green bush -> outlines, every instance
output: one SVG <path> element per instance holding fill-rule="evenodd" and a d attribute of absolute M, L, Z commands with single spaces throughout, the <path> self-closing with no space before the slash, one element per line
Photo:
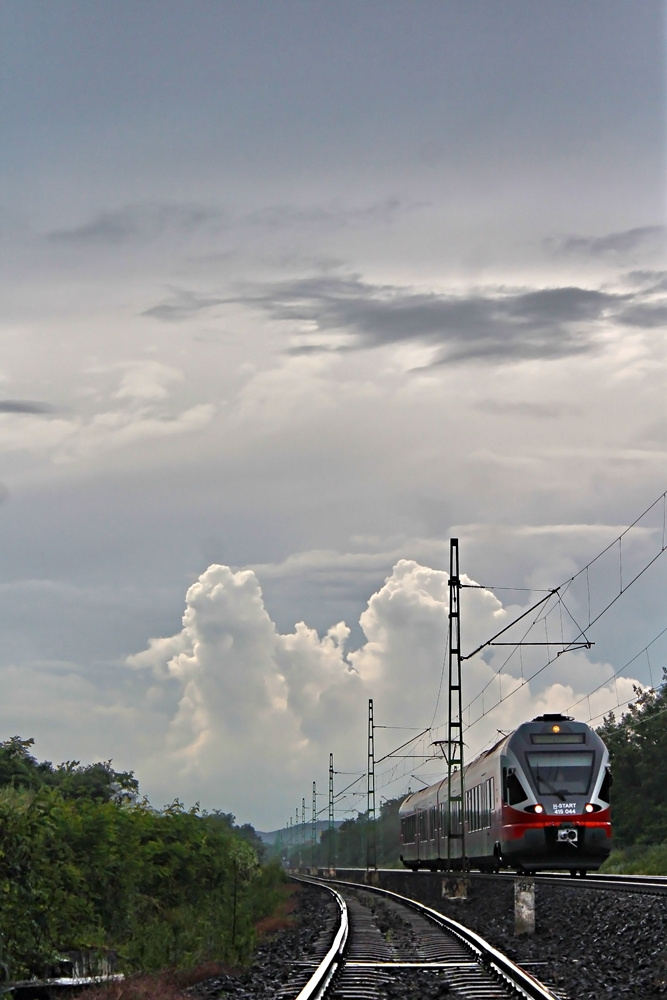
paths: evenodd
<path fill-rule="evenodd" d="M 63 951 L 96 949 L 117 951 L 122 968 L 148 970 L 191 966 L 212 959 L 234 963 L 246 961 L 253 951 L 255 922 L 274 908 L 283 875 L 275 865 L 262 869 L 247 830 L 240 836 L 234 832 L 233 817 L 208 816 L 176 802 L 159 813 L 118 785 L 109 764 L 80 768 L 77 763 L 56 768 L 37 764 L 27 751 L 32 742 L 15 739 L 0 745 L 0 787 L 3 763 L 5 783 L 0 789 L 0 970 L 8 980 L 46 975 Z"/>
<path fill-rule="evenodd" d="M 610 874 L 667 875 L 667 842 L 652 846 L 637 845 L 623 849 L 614 850 L 601 868 L 601 872 Z"/>

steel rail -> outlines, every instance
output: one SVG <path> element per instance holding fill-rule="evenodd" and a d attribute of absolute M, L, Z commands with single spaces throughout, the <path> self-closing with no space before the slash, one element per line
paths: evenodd
<path fill-rule="evenodd" d="M 315 884 L 328 890 L 334 898 L 339 908 L 339 926 L 330 949 L 313 974 L 297 996 L 295 1000 L 320 1000 L 325 996 L 332 979 L 343 963 L 345 950 L 347 945 L 349 930 L 349 922 L 347 906 L 342 896 L 329 885 L 318 880 L 291 876 L 294 880 L 311 884 Z"/>
<path fill-rule="evenodd" d="M 584 877 L 570 875 L 563 872 L 550 872 L 546 871 L 534 872 L 527 871 L 519 875 L 510 871 L 503 871 L 491 874 L 474 871 L 464 872 L 464 877 L 472 881 L 485 881 L 490 879 L 494 882 L 507 881 L 512 882 L 519 878 L 523 879 L 528 878 L 534 880 L 536 884 L 571 887 L 621 892 L 633 892 L 657 895 L 667 894 L 667 876 L 659 876 L 611 874 L 590 872 Z"/>
<path fill-rule="evenodd" d="M 657 895 L 667 894 L 667 876 L 652 876 L 590 873 L 584 878 L 546 873 L 537 873 L 533 876 L 536 882 L 544 884 L 573 886 L 601 890 L 621 892 L 632 892 Z"/>
<path fill-rule="evenodd" d="M 510 869 L 492 873 L 485 873 L 476 870 L 460 871 L 450 873 L 472 881 L 513 882 L 517 879 L 534 879 L 536 883 L 617 891 L 652 893 L 658 895 L 667 893 L 667 876 L 651 875 L 634 875 L 589 871 L 585 877 L 571 875 L 564 871 L 554 871 L 542 870 L 535 872 L 529 870 L 519 873 Z M 425 869 L 418 872 L 410 872 L 406 869 L 395 869 L 376 869 L 380 878 L 385 872 L 395 876 L 400 873 L 408 880 L 419 878 L 427 878 L 432 875 L 442 876 L 448 873 L 443 871 L 432 872 Z M 365 873 L 366 869 L 356 869 L 348 868 L 338 872 Z"/>
<path fill-rule="evenodd" d="M 493 973 L 513 991 L 530 1000 L 559 1000 L 545 985 L 517 965 L 473 931 L 443 914 L 412 899 L 379 887 L 333 879 L 322 880 L 311 877 L 303 881 L 329 888 L 331 883 L 358 891 L 361 890 L 390 898 L 416 911 L 442 928 L 454 937 L 475 956 L 475 960 L 488 971 Z M 312 997 L 323 997 L 325 993 L 305 993 L 303 990 L 296 1000 L 308 1000 Z M 327 961 L 334 946 L 323 963 Z M 312 977 L 314 981 L 317 974 Z"/>

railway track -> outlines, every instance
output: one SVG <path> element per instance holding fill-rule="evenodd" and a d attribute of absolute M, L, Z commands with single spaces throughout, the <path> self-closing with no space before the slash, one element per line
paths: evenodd
<path fill-rule="evenodd" d="M 661 876 L 594 874 L 588 874 L 585 879 L 575 878 L 558 874 L 541 873 L 535 876 L 536 881 L 551 884 L 570 884 L 598 889 L 639 893 L 645 893 L 655 895 L 667 895 L 667 877 Z"/>
<path fill-rule="evenodd" d="M 330 892 L 335 900 L 337 919 L 329 928 L 329 945 L 318 966 L 303 965 L 279 993 L 284 1000 L 377 1000 L 381 998 L 419 995 L 433 997 L 470 998 L 476 1000 L 514 1000 L 518 997 L 539 1000 L 559 1000 L 558 996 L 463 925 L 413 900 L 385 890 L 336 881 L 323 883 L 313 879 L 301 878 Z"/>
<path fill-rule="evenodd" d="M 560 872 L 526 872 L 520 875 L 512 871 L 503 871 L 491 874 L 474 871 L 452 873 L 455 878 L 462 878 L 474 882 L 493 884 L 505 881 L 513 883 L 518 877 L 534 879 L 536 883 L 630 892 L 647 893 L 657 895 L 667 895 L 667 876 L 628 875 L 596 873 L 588 873 L 585 878 Z M 447 877 L 448 872 L 410 872 L 399 869 L 378 869 L 377 874 L 381 885 L 384 876 L 395 879 L 398 872 L 403 878 L 401 885 L 406 886 L 406 895 L 409 886 L 418 885 L 420 879 L 426 879 L 430 877 L 443 878 Z M 365 881 L 366 869 L 339 869 L 339 876 L 348 881 Z M 396 881 L 392 885 L 396 889 Z"/>
<path fill-rule="evenodd" d="M 557 872 L 526 873 L 521 876 L 511 872 L 503 872 L 492 874 L 485 874 L 477 872 L 467 872 L 464 877 L 472 882 L 477 881 L 491 883 L 505 881 L 514 882 L 518 877 L 534 879 L 536 884 L 565 886 L 622 892 L 642 893 L 659 896 L 667 894 L 667 876 L 617 875 L 590 873 L 584 878 Z"/>

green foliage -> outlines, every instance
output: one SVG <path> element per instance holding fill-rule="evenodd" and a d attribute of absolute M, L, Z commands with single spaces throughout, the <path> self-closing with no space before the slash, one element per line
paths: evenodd
<path fill-rule="evenodd" d="M 59 765 L 45 775 L 45 781 L 48 785 L 59 788 L 64 797 L 79 799 L 90 799 L 101 802 L 111 801 L 120 802 L 131 802 L 136 799 L 138 791 L 138 783 L 132 772 L 116 772 L 111 766 L 111 761 L 98 762 L 91 765 L 81 766 L 78 761 L 70 761 Z"/>
<path fill-rule="evenodd" d="M 0 793 L 0 938 L 4 962 L 12 978 L 30 973 L 52 961 L 59 947 L 92 947 L 104 943 L 94 916 L 94 906 L 87 889 L 84 869 L 77 862 L 77 853 L 72 834 L 76 834 L 77 818 L 64 800 L 45 788 L 25 791 L 9 787 Z M 72 939 L 72 927 L 77 927 L 77 942 Z"/>
<path fill-rule="evenodd" d="M 665 779 L 665 762 L 667 758 L 667 668 L 663 673 L 663 683 L 658 690 L 637 691 L 638 699 L 617 722 L 613 713 L 606 717 L 598 732 L 609 749 L 613 776 L 612 799 L 612 818 L 615 844 L 625 848 L 637 844 L 658 844 L 667 840 L 667 783 Z"/>
<path fill-rule="evenodd" d="M 236 826 L 235 817 L 232 813 L 224 813 L 217 810 L 212 813 L 208 814 L 207 818 L 210 823 L 219 824 L 231 832 L 251 845 L 260 859 L 264 857 L 266 850 L 266 846 L 251 824 L 246 823 L 241 826 Z"/>
<path fill-rule="evenodd" d="M 667 876 L 667 842 L 659 845 L 646 847 L 638 845 L 624 849 L 614 850 L 601 869 L 601 873 L 620 874 L 637 874 L 661 876 Z"/>
<path fill-rule="evenodd" d="M 8 785 L 19 788 L 38 788 L 46 786 L 59 789 L 64 797 L 100 801 L 131 802 L 137 797 L 138 783 L 132 772 L 116 772 L 111 766 L 111 761 L 100 762 L 90 765 L 81 766 L 79 761 L 68 761 L 55 767 L 49 762 L 38 763 L 30 751 L 35 739 L 22 740 L 18 735 L 0 743 L 0 787 Z"/>
<path fill-rule="evenodd" d="M 301 829 L 295 826 L 292 831 L 294 845 L 289 844 L 289 834 L 285 834 L 279 848 L 292 868 L 314 867 L 365 867 L 372 851 L 373 837 L 375 845 L 375 860 L 377 865 L 383 867 L 398 867 L 400 849 L 398 811 L 404 796 L 383 801 L 373 827 L 369 824 L 367 815 L 360 813 L 354 818 L 347 819 L 332 831 L 322 830 L 321 838 L 314 851 L 310 838 L 310 825 L 306 827 L 307 840 L 304 845 L 301 839 Z M 371 848 L 369 852 L 369 837 Z"/>
<path fill-rule="evenodd" d="M 43 782 L 43 777 L 36 759 L 31 755 L 29 749 L 34 743 L 34 739 L 22 740 L 18 736 L 14 736 L 0 744 L 0 786 L 10 785 L 27 788 L 38 788 Z"/>
<path fill-rule="evenodd" d="M 145 801 L 136 801 L 136 782 L 130 773 L 116 774 L 108 762 L 84 767 L 73 761 L 57 767 L 38 764 L 29 752 L 33 742 L 15 737 L 0 745 L 0 882 L 0 976 L 13 980 L 45 974 L 61 952 L 94 949 L 116 950 L 125 969 L 157 970 L 171 966 L 186 967 L 211 959 L 239 963 L 250 957 L 254 941 L 254 924 L 274 907 L 282 874 L 275 865 L 262 870 L 247 828 L 240 837 L 231 814 L 203 815 L 176 802 L 158 813 Z"/>

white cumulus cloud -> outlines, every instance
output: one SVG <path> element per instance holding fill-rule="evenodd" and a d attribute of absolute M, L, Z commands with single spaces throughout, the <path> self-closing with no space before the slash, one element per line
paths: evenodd
<path fill-rule="evenodd" d="M 136 671 L 150 671 L 153 685 L 175 685 L 178 705 L 166 722 L 164 741 L 148 766 L 151 783 L 169 782 L 171 788 L 187 788 L 187 798 L 210 802 L 211 798 L 260 825 L 280 825 L 316 779 L 324 786 L 329 751 L 334 753 L 337 768 L 349 772 L 365 770 L 367 699 L 374 699 L 376 724 L 426 728 L 434 721 L 442 727 L 447 704 L 444 690 L 438 704 L 448 628 L 448 574 L 402 558 L 370 601 L 359 619 L 364 640 L 356 649 L 347 650 L 351 630 L 341 621 L 321 635 L 301 621 L 290 634 L 281 634 L 268 614 L 256 572 L 212 564 L 187 591 L 182 630 L 171 637 L 152 639 L 147 649 L 129 657 L 127 664 Z M 499 728 L 511 727 L 541 711 L 563 710 L 579 696 L 573 683 L 545 685 L 537 695 L 518 678 L 506 678 L 503 703 L 474 734 L 478 749 Z M 484 640 L 504 625 L 509 617 L 494 593 L 481 589 L 467 591 L 466 632 L 470 643 Z M 482 689 L 493 677 L 494 667 L 478 657 L 466 665 L 465 682 L 468 693 Z M 395 773 L 404 783 L 389 790 L 399 795 L 416 763 L 407 761 Z M 579 652 L 579 676 L 585 686 L 587 660 Z M 443 733 L 435 732 L 422 743 L 428 753 L 429 740 Z M 379 732 L 383 742 L 396 737 Z M 516 687 L 516 698 L 506 697 Z"/>

